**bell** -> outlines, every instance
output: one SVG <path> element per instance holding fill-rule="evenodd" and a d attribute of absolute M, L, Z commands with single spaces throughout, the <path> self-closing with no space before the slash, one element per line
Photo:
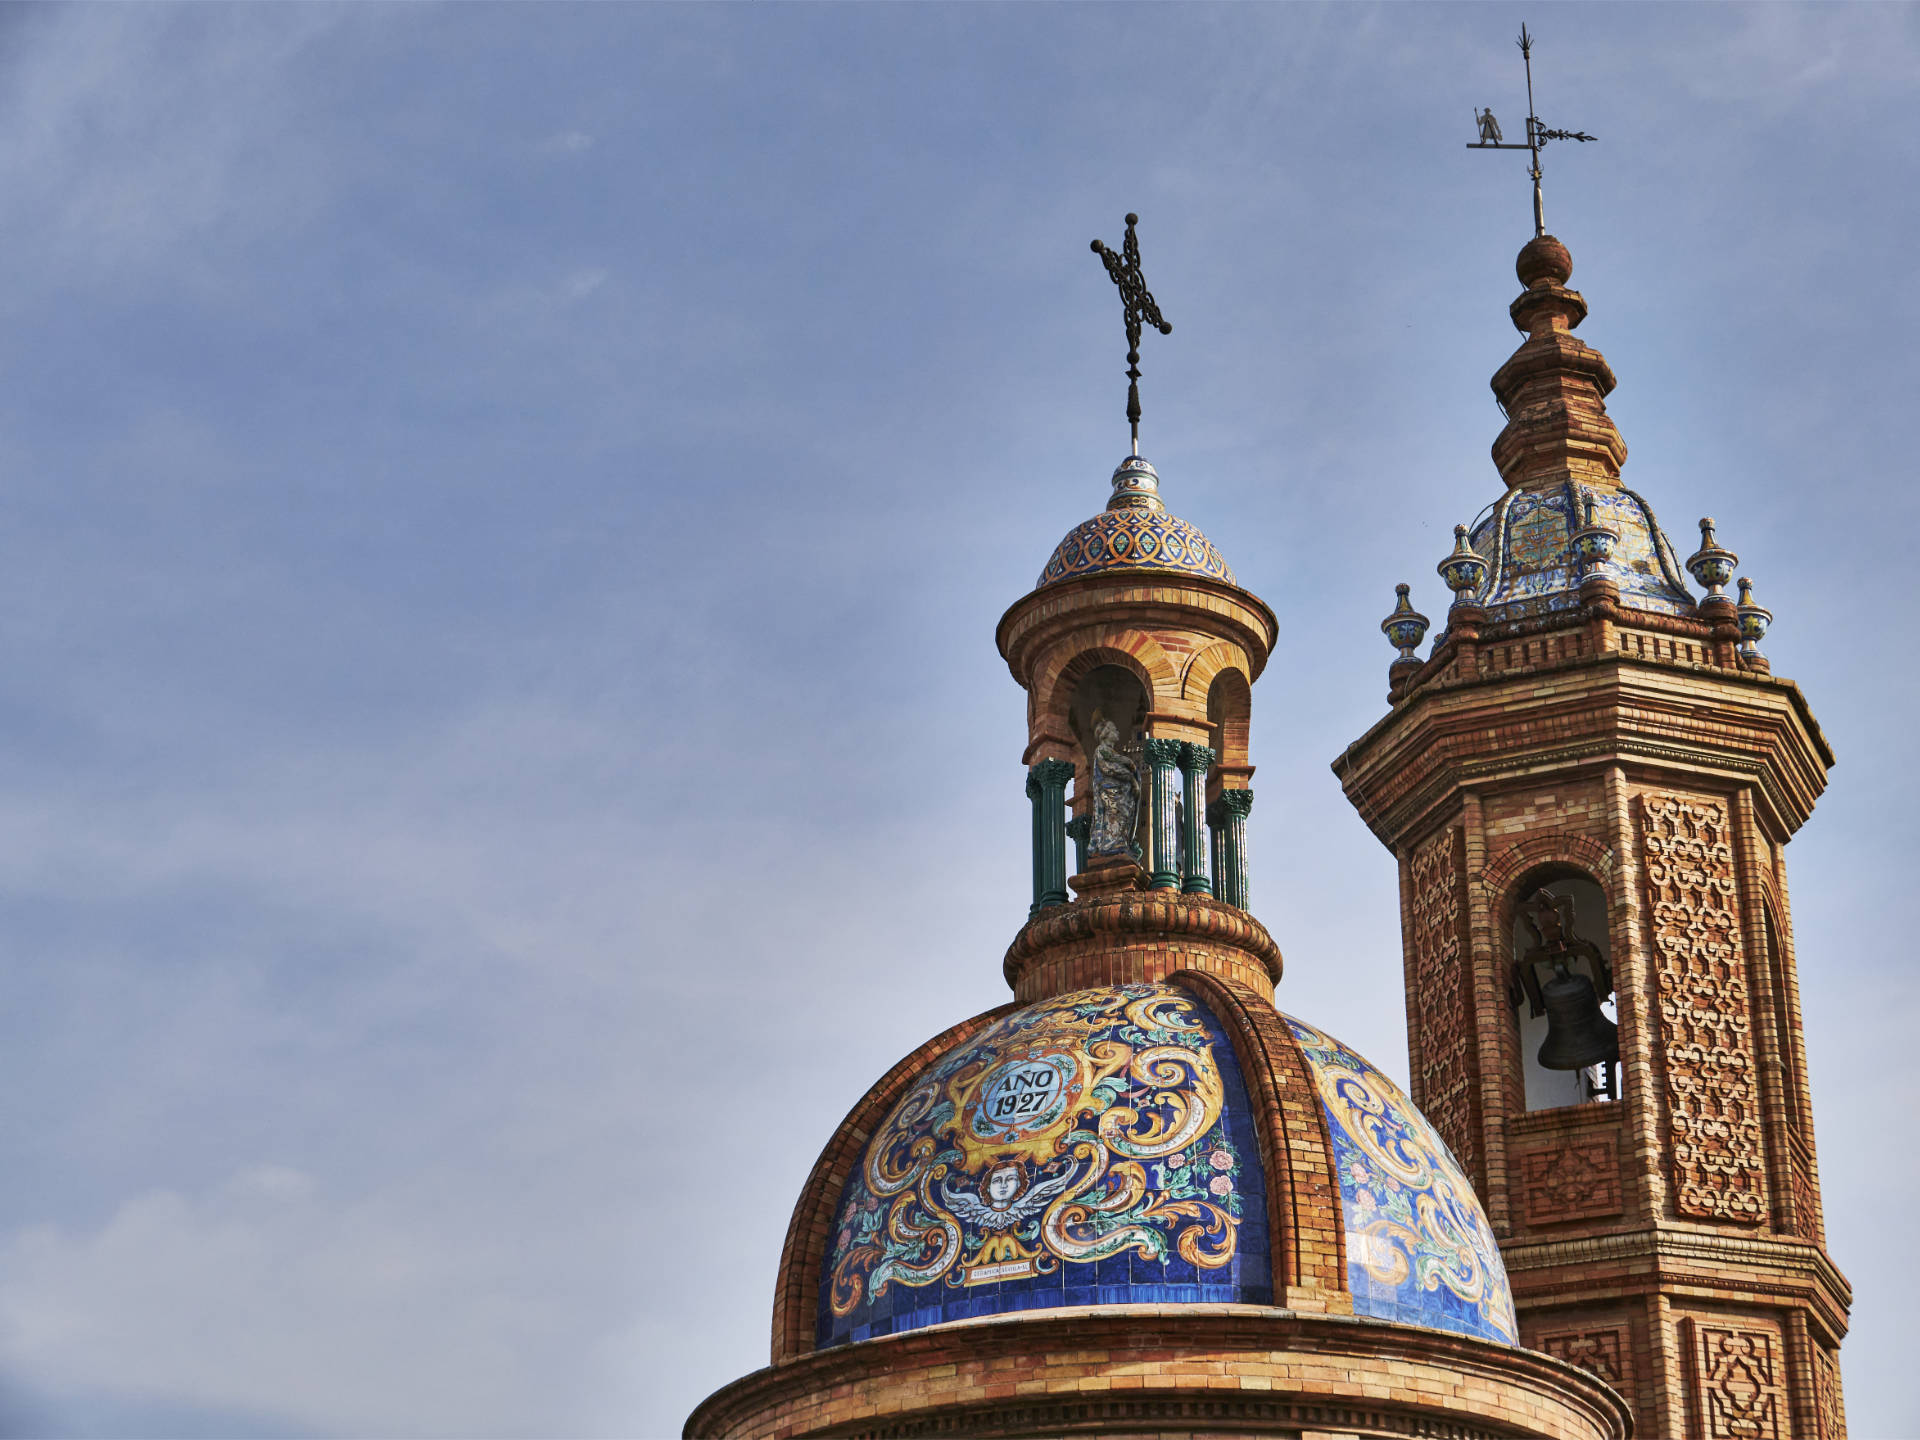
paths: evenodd
<path fill-rule="evenodd" d="M 1599 999 L 1592 981 L 1583 975 L 1560 969 L 1541 988 L 1548 1021 L 1548 1034 L 1537 1055 L 1538 1063 L 1546 1069 L 1572 1071 L 1619 1058 L 1617 1026 L 1600 1011 Z"/>

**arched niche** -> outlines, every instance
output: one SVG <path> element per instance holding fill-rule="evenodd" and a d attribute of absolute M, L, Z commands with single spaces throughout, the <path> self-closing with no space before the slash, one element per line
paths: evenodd
<path fill-rule="evenodd" d="M 1538 1055 L 1550 1032 L 1541 989 L 1556 972 L 1556 960 L 1593 983 L 1605 1020 L 1618 1024 L 1605 889 L 1593 876 L 1571 865 L 1555 864 L 1531 870 L 1515 887 L 1507 904 L 1508 1001 L 1517 1033 L 1521 1089 L 1527 1111 L 1616 1100 L 1620 1094 L 1619 1061 L 1602 1062 L 1580 1070 L 1551 1070 L 1539 1063 Z"/>
<path fill-rule="evenodd" d="M 1095 727 L 1099 716 L 1111 720 L 1117 729 L 1121 748 L 1137 754 L 1150 706 L 1149 692 L 1138 676 L 1129 669 L 1116 664 L 1097 664 L 1086 670 L 1075 682 L 1068 706 L 1068 720 L 1076 744 L 1073 810 L 1077 815 L 1086 813 L 1093 771 L 1092 758 L 1097 745 Z M 1136 839 L 1144 843 L 1148 808 L 1143 786 L 1135 829 Z"/>
<path fill-rule="evenodd" d="M 1244 673 L 1236 668 L 1222 670 L 1213 680 L 1207 692 L 1207 714 L 1217 766 L 1239 769 L 1248 768 L 1251 699 L 1249 683 Z"/>

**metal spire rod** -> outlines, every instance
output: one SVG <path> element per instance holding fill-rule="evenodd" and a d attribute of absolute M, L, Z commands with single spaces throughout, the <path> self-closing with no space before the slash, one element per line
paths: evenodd
<path fill-rule="evenodd" d="M 1490 149 L 1528 150 L 1531 162 L 1529 173 L 1532 182 L 1535 237 L 1545 236 L 1540 152 L 1550 140 L 1590 142 L 1597 138 L 1584 132 L 1547 128 L 1536 115 L 1531 73 L 1531 51 L 1533 39 L 1524 24 L 1516 43 L 1523 54 L 1528 92 L 1527 140 L 1525 144 L 1504 143 L 1498 123 L 1489 107 L 1475 113 L 1480 136 L 1479 142 L 1469 143 L 1467 148 Z"/>
<path fill-rule="evenodd" d="M 1130 213 L 1125 216 L 1126 230 L 1122 253 L 1116 253 L 1097 238 L 1090 243 L 1092 251 L 1101 256 L 1109 276 L 1120 290 L 1129 347 L 1127 356 L 1129 383 L 1127 414 L 1131 430 L 1133 456 L 1139 456 L 1139 423 L 1141 412 L 1137 382 L 1142 375 L 1138 368 L 1142 320 L 1151 324 L 1164 334 L 1170 334 L 1172 327 L 1162 316 L 1155 300 L 1144 281 L 1135 229 L 1138 214 Z"/>

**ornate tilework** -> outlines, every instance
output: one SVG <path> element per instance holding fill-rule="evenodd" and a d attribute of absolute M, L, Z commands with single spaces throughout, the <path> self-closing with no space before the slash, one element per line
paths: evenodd
<path fill-rule="evenodd" d="M 1633 609 L 1690 616 L 1695 606 L 1673 551 L 1650 508 L 1635 491 L 1568 482 L 1548 488 L 1514 489 L 1505 494 L 1472 529 L 1470 547 L 1489 562 L 1488 576 L 1477 598 L 1494 622 L 1577 607 L 1580 575 L 1567 549 L 1568 535 L 1584 523 L 1585 504 L 1591 499 L 1595 523 L 1617 532 L 1619 538 L 1604 569 L 1619 587 L 1621 603 Z"/>
<path fill-rule="evenodd" d="M 1076 992 L 1020 1009 L 933 1063 L 876 1131 L 842 1195 L 822 1274 L 817 1344 L 826 1347 L 972 1316 L 1054 1306 L 1138 1302 L 1272 1302 L 1263 1177 L 1247 1094 L 1231 1046 L 1215 1018 L 1194 998 L 1173 986 L 1141 984 Z"/>
<path fill-rule="evenodd" d="M 1106 510 L 1077 526 L 1059 543 L 1036 583 L 1036 588 L 1081 575 L 1120 569 L 1138 569 L 1185 572 L 1237 584 L 1235 576 L 1214 546 L 1198 528 L 1160 509 L 1129 507 Z"/>
<path fill-rule="evenodd" d="M 1356 1313 L 1511 1344 L 1519 1342 L 1514 1304 L 1495 1238 L 1466 1176 L 1433 1129 L 1392 1082 L 1346 1046 L 1294 1018 L 1285 1017 L 1314 1075 L 1333 1143 L 1344 1212 L 1349 1281 Z"/>

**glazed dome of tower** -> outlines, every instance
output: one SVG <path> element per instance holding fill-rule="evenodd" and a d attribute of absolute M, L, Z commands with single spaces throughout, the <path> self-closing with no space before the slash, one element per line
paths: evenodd
<path fill-rule="evenodd" d="M 1164 571 L 1205 576 L 1230 583 L 1238 583 L 1224 559 L 1199 528 L 1170 514 L 1159 497 L 1157 471 L 1143 457 L 1129 456 L 1114 470 L 1112 497 L 1103 511 L 1072 529 L 1056 547 L 1036 583 L 1037 588 L 1082 575 L 1118 571 Z"/>
<path fill-rule="evenodd" d="M 1597 572 L 1615 581 L 1622 606 L 1643 611 L 1680 616 L 1693 616 L 1697 605 L 1686 584 L 1682 565 L 1647 501 L 1635 491 L 1616 484 L 1596 484 L 1569 477 L 1548 487 L 1513 488 L 1482 512 L 1470 526 L 1469 545 L 1488 565 L 1486 578 L 1474 598 L 1492 623 L 1579 608 L 1582 574 Z M 1588 525 L 1602 527 L 1618 536 L 1607 559 L 1582 563 L 1570 540 Z"/>
<path fill-rule="evenodd" d="M 1301 1252 L 1319 1257 L 1327 1289 L 1350 1293 L 1354 1315 L 1508 1344 L 1518 1343 L 1511 1292 L 1491 1228 L 1460 1165 L 1396 1085 L 1345 1045 L 1250 993 L 1187 971 L 1163 981 L 1080 990 L 980 1015 L 914 1053 L 869 1092 L 818 1161 L 791 1231 L 819 1241 L 790 1246 L 780 1293 L 815 1351 L 958 1321 L 1047 1309 L 1136 1304 L 1286 1306 Z"/>

